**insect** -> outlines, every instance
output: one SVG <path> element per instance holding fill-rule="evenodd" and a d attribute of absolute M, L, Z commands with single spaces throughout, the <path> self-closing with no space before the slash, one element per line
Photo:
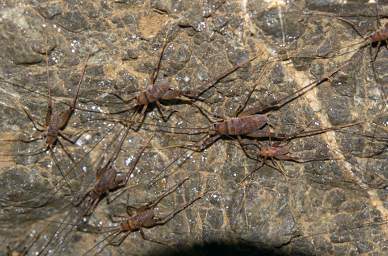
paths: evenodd
<path fill-rule="evenodd" d="M 182 134 L 195 134 L 208 133 L 203 138 L 193 144 L 187 145 L 174 145 L 168 147 L 178 147 L 188 149 L 180 154 L 165 167 L 153 180 L 152 184 L 159 179 L 158 177 L 175 163 L 180 158 L 186 154 L 189 150 L 197 152 L 201 152 L 212 145 L 221 138 L 237 138 L 237 140 L 241 145 L 241 139 L 245 137 L 252 138 L 268 138 L 278 140 L 286 140 L 295 135 L 292 135 L 272 132 L 269 130 L 263 129 L 268 123 L 268 113 L 277 110 L 296 99 L 308 91 L 331 78 L 335 74 L 349 63 L 345 63 L 338 68 L 326 74 L 320 79 L 312 82 L 303 87 L 292 94 L 285 97 L 277 101 L 270 105 L 262 107 L 252 107 L 244 111 L 248 101 L 257 85 L 254 86 L 247 98 L 237 111 L 236 117 L 228 118 L 222 118 L 221 121 L 216 122 L 212 120 L 207 112 L 203 108 L 198 108 L 203 115 L 212 123 L 211 126 L 206 128 L 204 133 L 202 130 L 192 133 L 183 131 Z M 249 155 L 245 152 L 245 148 L 241 147 L 245 155 L 249 157 Z M 263 75 L 266 71 L 265 67 L 261 72 Z"/>
<path fill-rule="evenodd" d="M 65 148 L 59 139 L 60 137 L 67 141 L 73 144 L 75 143 L 72 139 L 68 138 L 63 131 L 66 127 L 76 108 L 77 99 L 79 95 L 80 87 L 82 83 L 90 55 L 88 55 L 86 59 L 85 64 L 82 71 L 81 77 L 76 88 L 76 93 L 71 104 L 68 109 L 62 112 L 55 112 L 51 95 L 51 89 L 49 84 L 48 87 L 48 104 L 46 116 L 44 125 L 36 120 L 26 108 L 22 108 L 30 120 L 33 124 L 34 128 L 42 133 L 42 137 L 37 138 L 32 140 L 41 139 L 45 139 L 46 147 L 45 151 L 49 150 L 53 150 L 57 143 L 63 148 Z"/>
<path fill-rule="evenodd" d="M 46 244 L 42 251 L 47 250 L 50 245 L 51 250 L 58 250 L 62 247 L 60 243 L 53 245 L 52 243 L 56 237 L 61 237 L 63 243 L 65 243 L 67 237 L 74 229 L 74 227 L 85 224 L 86 220 L 85 218 L 89 217 L 94 211 L 100 201 L 106 197 L 108 199 L 108 203 L 112 201 L 109 200 L 108 194 L 117 190 L 125 186 L 129 179 L 145 149 L 148 145 L 152 138 L 149 139 L 143 147 L 142 146 L 134 158 L 134 160 L 126 173 L 117 171 L 114 165 L 114 163 L 118 156 L 122 146 L 131 128 L 127 127 L 124 132 L 117 146 L 116 150 L 107 163 L 97 169 L 96 176 L 96 181 L 92 189 L 85 193 L 79 201 L 71 204 L 77 207 L 75 212 L 71 211 L 66 218 L 71 220 L 72 224 L 61 222 L 57 230 Z M 100 164 L 104 162 L 104 157 L 101 158 Z"/>
<path fill-rule="evenodd" d="M 119 143 L 116 151 L 108 161 L 108 162 L 97 170 L 96 175 L 96 182 L 93 188 L 87 192 L 77 204 L 77 206 L 83 204 L 82 208 L 87 209 L 83 212 L 82 217 L 91 215 L 94 210 L 97 206 L 100 201 L 110 192 L 116 191 L 118 189 L 124 187 L 127 183 L 145 149 L 148 145 L 152 139 L 152 136 L 139 151 L 135 157 L 129 168 L 128 172 L 124 173 L 122 172 L 118 172 L 114 165 L 113 165 L 118 156 L 122 146 L 128 134 L 130 128 L 127 127 Z M 101 163 L 103 162 L 104 158 L 102 158 Z"/>
<path fill-rule="evenodd" d="M 304 15 L 314 17 L 321 16 L 339 20 L 352 28 L 361 39 L 357 42 L 353 42 L 340 48 L 336 48 L 331 51 L 323 56 L 315 56 L 318 58 L 331 58 L 336 56 L 340 56 L 354 51 L 359 51 L 369 46 L 370 60 L 374 78 L 377 83 L 383 84 L 384 82 L 379 79 L 376 73 L 376 67 L 375 62 L 379 52 L 382 46 L 387 47 L 388 37 L 388 21 L 383 25 L 381 24 L 380 19 L 378 3 L 377 2 L 374 4 L 375 8 L 375 15 L 369 14 L 367 10 L 361 13 L 347 14 L 333 14 L 328 12 L 318 11 L 303 11 L 298 8 L 295 4 L 291 3 L 291 6 L 295 6 L 298 10 L 298 13 Z M 377 17 L 376 25 L 373 32 L 368 33 L 363 33 L 359 31 L 358 27 L 350 18 L 359 18 L 361 17 L 369 18 L 373 17 Z M 383 85 L 381 85 L 382 100 L 386 101 L 385 91 Z M 368 20 L 366 19 L 359 22 L 360 24 L 368 22 Z M 369 4 L 361 5 L 366 9 Z M 376 49 L 374 53 L 373 52 L 374 47 Z"/>
<path fill-rule="evenodd" d="M 285 172 L 281 166 L 275 162 L 276 160 L 285 161 L 290 161 L 298 163 L 304 163 L 314 161 L 342 160 L 339 158 L 328 157 L 316 158 L 301 158 L 295 155 L 291 152 L 289 148 L 288 143 L 276 142 L 269 145 L 262 145 L 256 144 L 257 148 L 256 153 L 257 157 L 249 157 L 256 160 L 260 163 L 253 170 L 240 181 L 240 185 L 265 165 L 267 165 L 280 171 L 284 175 L 286 175 Z M 272 165 L 267 164 L 267 159 L 271 159 Z"/>
<path fill-rule="evenodd" d="M 292 140 L 305 137 L 309 137 L 321 134 L 326 132 L 333 131 L 338 131 L 342 129 L 358 125 L 363 122 L 355 122 L 348 124 L 335 126 L 326 128 L 309 130 L 307 131 L 304 129 L 293 134 L 283 135 L 284 139 L 267 144 L 259 141 L 247 139 L 243 139 L 239 140 L 239 144 L 248 158 L 252 159 L 259 162 L 258 166 L 247 175 L 240 181 L 240 184 L 265 165 L 267 165 L 280 171 L 284 176 L 284 171 L 280 168 L 275 167 L 280 165 L 275 164 L 275 160 L 286 161 L 290 161 L 299 163 L 303 163 L 315 161 L 341 160 L 341 158 L 326 157 L 314 158 L 301 158 L 293 154 L 289 149 L 289 144 Z M 268 164 L 266 160 L 271 159 L 272 165 Z M 251 146 L 255 149 L 250 150 Z M 251 151 L 255 152 L 252 154 L 250 154 Z"/>
<path fill-rule="evenodd" d="M 71 144 L 75 144 L 85 131 L 82 131 L 74 140 L 68 137 L 64 131 L 66 128 L 75 110 L 82 82 L 83 81 L 87 65 L 90 55 L 88 55 L 83 66 L 81 76 L 76 88 L 76 92 L 72 101 L 69 105 L 67 109 L 61 112 L 57 111 L 54 107 L 51 91 L 51 88 L 49 78 L 49 72 L 47 68 L 48 99 L 48 102 L 46 115 L 44 123 L 42 123 L 33 116 L 26 107 L 22 107 L 23 111 L 31 122 L 33 126 L 42 135 L 27 140 L 21 139 L 16 140 L 25 143 L 29 143 L 41 140 L 45 140 L 45 147 L 41 150 L 30 153 L 19 153 L 16 155 L 25 156 L 32 156 L 41 154 L 48 151 L 57 167 L 67 183 L 69 183 L 62 169 L 59 165 L 58 159 L 54 153 L 54 149 L 58 144 L 73 163 L 74 160 L 70 153 L 66 150 L 65 146 L 60 139 L 63 139 Z M 46 64 L 48 67 L 48 61 L 46 58 Z"/>
<path fill-rule="evenodd" d="M 190 104 L 194 104 L 195 101 L 200 100 L 204 100 L 200 97 L 207 91 L 213 87 L 223 79 L 237 70 L 247 65 L 258 57 L 257 55 L 250 59 L 237 64 L 214 78 L 208 83 L 198 89 L 199 90 L 183 91 L 175 88 L 165 79 L 158 79 L 161 66 L 164 54 L 169 42 L 165 38 L 157 64 L 154 69 L 149 78 L 149 85 L 143 90 L 136 93 L 136 95 L 128 99 L 124 99 L 121 95 L 111 92 L 109 94 L 114 96 L 126 105 L 130 106 L 124 109 L 112 112 L 104 112 L 79 108 L 77 109 L 89 112 L 112 115 L 124 113 L 134 110 L 135 122 L 139 124 L 137 130 L 140 128 L 145 118 L 147 109 L 151 106 L 156 106 L 157 109 L 164 122 L 167 122 L 171 115 L 175 113 L 179 115 L 178 110 L 172 110 L 168 115 L 164 114 L 166 106 L 165 106 L 160 102 L 167 101 L 179 101 Z M 137 113 L 140 118 L 136 118 Z"/>
<path fill-rule="evenodd" d="M 253 89 L 244 102 L 237 111 L 236 117 L 222 118 L 222 120 L 215 122 L 209 116 L 209 114 L 202 110 L 201 113 L 205 115 L 211 123 L 212 123 L 207 132 L 208 134 L 195 145 L 194 146 L 194 151 L 202 151 L 210 146 L 222 137 L 237 137 L 238 141 L 243 137 L 257 138 L 270 137 L 274 139 L 286 139 L 289 135 L 281 134 L 277 134 L 263 129 L 268 123 L 268 113 L 272 111 L 277 110 L 299 97 L 320 84 L 330 79 L 335 74 L 341 70 L 348 63 L 346 63 L 326 74 L 320 79 L 310 83 L 292 94 L 281 99 L 268 106 L 262 107 L 252 107 L 244 111 L 248 101 L 256 87 L 256 84 Z M 264 68 L 262 72 L 263 73 L 267 70 Z"/>
<path fill-rule="evenodd" d="M 159 102 L 162 100 L 168 100 L 177 99 L 183 96 L 187 96 L 183 92 L 173 88 L 166 80 L 162 80 L 161 82 L 157 82 L 157 80 L 162 61 L 163 56 L 168 43 L 165 39 L 156 67 L 151 74 L 149 79 L 150 85 L 144 90 L 137 93 L 137 95 L 129 99 L 124 99 L 119 95 L 115 93 L 110 93 L 119 99 L 125 104 L 128 104 L 135 100 L 135 105 L 129 108 L 111 113 L 109 114 L 117 114 L 129 111 L 134 109 L 140 114 L 141 118 L 140 123 L 144 120 L 145 116 L 145 112 L 150 104 L 155 104 L 163 120 L 166 121 L 169 119 L 163 113 L 164 106 Z"/>
<path fill-rule="evenodd" d="M 388 23 L 385 23 L 384 26 L 381 25 L 379 19 L 377 19 L 377 26 L 375 30 L 376 31 L 374 31 L 368 35 L 362 35 L 362 33 L 357 29 L 355 24 L 352 22 L 342 17 L 351 17 L 351 15 L 332 15 L 327 13 L 317 12 L 313 12 L 311 13 L 304 13 L 307 15 L 314 15 L 327 16 L 336 18 L 341 21 L 342 21 L 351 26 L 354 31 L 364 40 L 356 43 L 352 45 L 356 45 L 360 44 L 359 49 L 363 48 L 369 45 L 371 50 L 372 49 L 372 45 L 376 44 L 377 48 L 377 49 L 371 61 L 373 62 L 376 58 L 379 50 L 384 43 L 386 44 L 388 39 Z M 376 13 L 377 18 L 379 16 L 378 11 L 377 4 L 376 6 L 376 10 L 377 14 Z"/>
<path fill-rule="evenodd" d="M 361 49 L 367 46 L 369 46 L 371 59 L 371 64 L 373 72 L 374 77 L 376 81 L 379 81 L 376 71 L 375 62 L 380 49 L 384 43 L 387 48 L 388 42 L 388 22 L 384 24 L 384 26 L 380 29 L 378 29 L 368 36 L 362 36 L 360 32 L 356 29 L 356 27 L 352 25 L 352 28 L 363 38 L 364 44 L 363 42 L 359 48 L 360 49 Z M 383 82 L 381 82 L 381 89 L 382 97 L 385 102 L 386 99 L 384 86 L 383 88 Z M 373 50 L 372 50 L 374 45 L 376 45 L 376 50 L 373 56 Z M 380 24 L 379 20 L 377 24 Z"/>
<path fill-rule="evenodd" d="M 143 231 L 143 229 L 150 229 L 154 227 L 164 225 L 178 214 L 203 197 L 207 192 L 207 191 L 201 194 L 163 217 L 157 217 L 154 210 L 157 205 L 166 197 L 175 191 L 186 182 L 190 178 L 186 178 L 170 188 L 153 201 L 143 206 L 138 208 L 127 206 L 127 213 L 129 217 L 123 216 L 116 216 L 121 220 L 112 220 L 115 222 L 119 223 L 118 226 L 105 228 L 101 231 L 104 233 L 110 233 L 94 246 L 82 255 L 86 255 L 103 242 L 108 241 L 107 245 L 120 246 L 130 233 L 135 232 L 139 232 L 143 239 L 149 241 L 160 244 L 165 245 L 164 243 L 155 240 L 147 237 Z M 134 210 L 136 214 L 132 214 L 130 210 Z"/>

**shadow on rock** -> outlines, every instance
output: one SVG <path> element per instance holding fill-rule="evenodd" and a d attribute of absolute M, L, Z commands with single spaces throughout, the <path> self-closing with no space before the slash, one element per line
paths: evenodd
<path fill-rule="evenodd" d="M 314 254 L 306 254 L 306 252 L 286 252 L 280 249 L 276 248 L 272 248 L 268 246 L 258 246 L 246 243 L 242 243 L 224 242 L 215 241 L 202 244 L 195 244 L 190 247 L 186 247 L 175 250 L 169 249 L 164 250 L 147 254 L 147 256 L 214 256 L 218 255 L 227 256 L 257 256 L 261 255 L 272 256 L 279 256 L 298 255 L 309 256 Z"/>

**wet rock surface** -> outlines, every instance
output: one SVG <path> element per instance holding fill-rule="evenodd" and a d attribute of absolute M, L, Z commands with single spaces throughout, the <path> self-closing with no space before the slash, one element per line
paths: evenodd
<path fill-rule="evenodd" d="M 2 146 L 0 150 L 0 255 L 7 255 L 7 247 L 19 251 L 28 248 L 27 255 L 82 255 L 95 245 L 94 251 L 102 255 L 157 255 L 210 254 L 216 251 L 231 255 L 256 255 L 260 252 L 277 255 L 385 255 L 388 242 L 385 222 L 388 218 L 387 204 L 388 166 L 386 147 L 387 143 L 386 80 L 387 50 L 383 46 L 372 63 L 377 47 L 360 47 L 362 40 L 353 27 L 366 36 L 376 29 L 375 5 L 362 1 L 296 1 L 291 4 L 284 1 L 156 1 L 9 1 L 0 2 L 0 137 Z M 226 136 L 202 152 L 192 152 L 176 145 L 189 145 L 202 139 L 212 122 L 187 100 L 161 101 L 163 115 L 171 116 L 166 123 L 154 103 L 147 108 L 144 123 L 139 130 L 130 130 L 113 165 L 118 171 L 127 172 L 140 148 L 153 136 L 121 195 L 111 203 L 101 200 L 88 222 L 77 227 L 73 225 L 80 214 L 75 205 L 94 185 L 97 169 L 113 157 L 124 128 L 133 112 L 124 112 L 119 115 L 103 115 L 94 112 L 117 112 L 130 106 L 123 103 L 151 84 L 151 76 L 158 64 L 161 51 L 167 41 L 156 82 L 160 84 L 167 82 L 177 89 L 187 92 L 200 91 L 223 73 L 257 55 L 256 59 L 225 77 L 201 95 L 202 101 L 196 104 L 211 114 L 211 120 L 235 116 L 240 106 L 254 88 L 247 107 L 266 106 L 288 95 L 346 63 L 335 75 L 309 92 L 268 115 L 271 131 L 286 134 L 360 121 L 360 125 L 337 131 L 292 140 L 287 144 L 294 159 L 330 158 L 335 160 L 298 162 L 270 160 L 243 183 L 243 178 L 260 164 L 244 154 L 237 140 Z M 138 231 L 130 234 L 120 246 L 110 246 L 103 242 L 97 245 L 108 233 L 100 231 L 112 225 L 112 215 L 126 216 L 127 205 L 139 207 L 186 177 L 190 178 L 179 189 L 161 201 L 156 210 L 157 216 L 163 216 L 208 190 L 208 194 L 164 225 L 144 230 L 145 236 L 172 246 L 171 248 L 142 239 Z M 73 99 L 86 59 L 87 65 L 81 86 L 77 108 L 64 131 L 67 137 L 76 140 L 75 145 L 61 138 L 63 148 L 57 144 L 51 155 L 46 149 L 45 140 L 33 140 L 42 136 L 26 114 L 26 109 L 40 125 L 45 123 L 50 86 L 55 113 L 65 110 Z M 388 6 L 379 4 L 379 15 L 386 18 Z M 260 140 L 261 145 L 274 145 L 274 141 Z M 164 173 L 159 172 L 178 158 Z"/>

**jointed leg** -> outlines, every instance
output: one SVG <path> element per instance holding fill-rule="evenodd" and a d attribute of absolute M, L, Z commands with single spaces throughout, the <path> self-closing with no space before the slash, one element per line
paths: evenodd
<path fill-rule="evenodd" d="M 158 76 L 161 65 L 162 59 L 166 48 L 169 41 L 164 39 L 164 43 L 162 48 L 161 53 L 159 57 L 158 62 L 156 67 L 151 75 L 151 84 L 155 84 L 156 80 Z"/>
<path fill-rule="evenodd" d="M 138 123 L 138 127 L 135 128 L 135 130 L 139 130 L 141 127 L 145 119 L 145 113 L 148 107 L 147 103 L 146 105 L 143 106 L 140 114 L 140 119 L 141 120 L 137 121 L 136 120 L 134 121 Z"/>
<path fill-rule="evenodd" d="M 109 161 L 110 162 L 111 162 L 115 161 L 118 157 L 123 145 L 126 138 L 128 136 L 130 127 L 127 127 L 124 132 L 124 133 L 119 142 L 117 146 L 118 146 L 116 151 L 114 153 Z M 116 137 L 115 141 L 117 139 Z"/>
<path fill-rule="evenodd" d="M 337 68 L 332 71 L 328 72 L 325 74 L 319 79 L 314 81 L 299 89 L 293 93 L 276 101 L 276 102 L 270 105 L 263 108 L 264 107 L 253 107 L 244 112 L 244 115 L 249 115 L 259 113 L 267 113 L 271 111 L 277 110 L 284 106 L 285 105 L 295 100 L 306 93 L 322 83 L 330 80 L 332 76 L 338 72 L 344 67 L 350 63 L 346 62 Z"/>
<path fill-rule="evenodd" d="M 201 96 L 207 91 L 213 87 L 218 83 L 224 78 L 233 73 L 240 68 L 248 64 L 254 60 L 259 56 L 257 55 L 254 56 L 254 57 L 242 63 L 236 65 L 229 69 L 224 73 L 218 76 L 209 83 L 198 93 L 197 94 L 195 98 L 199 98 Z"/>
<path fill-rule="evenodd" d="M 44 148 L 44 149 L 30 153 L 18 153 L 17 156 L 34 156 L 39 155 L 48 151 L 49 150 L 48 148 Z"/>
<path fill-rule="evenodd" d="M 156 225 L 163 225 L 170 221 L 173 218 L 178 214 L 200 199 L 208 192 L 206 190 L 206 192 L 193 199 L 189 202 L 176 209 L 176 210 L 165 216 L 159 219 L 156 223 Z"/>
<path fill-rule="evenodd" d="M 60 146 L 67 156 L 71 161 L 74 165 L 75 164 L 75 160 L 74 159 L 71 155 L 67 150 L 63 144 L 59 139 L 58 141 L 57 141 Z"/>
<path fill-rule="evenodd" d="M 382 43 L 383 42 L 379 41 L 376 48 L 377 48 L 375 53 L 373 57 L 372 56 L 373 52 L 372 51 L 372 45 L 370 45 L 371 66 L 372 68 L 374 78 L 377 83 L 381 82 L 383 84 L 378 77 L 376 72 L 375 61 L 377 58 L 377 56 L 381 47 Z M 384 86 L 382 85 L 380 86 L 383 97 L 382 97 L 384 102 L 386 99 L 384 91 Z M 388 47 L 386 44 L 386 48 L 388 49 Z M 387 41 L 386 42 L 387 44 Z"/>
<path fill-rule="evenodd" d="M 130 99 L 126 100 L 119 95 L 115 93 L 107 93 L 116 97 L 125 104 L 128 104 L 132 101 L 136 99 L 136 97 L 131 97 Z"/>
<path fill-rule="evenodd" d="M 47 77 L 48 95 L 48 103 L 46 116 L 45 121 L 45 125 L 48 126 L 49 126 L 50 121 L 53 113 L 53 105 L 51 93 L 51 90 L 49 78 L 48 61 L 48 55 L 46 60 L 47 72 Z"/>
<path fill-rule="evenodd" d="M 202 151 L 209 147 L 213 144 L 219 139 L 220 139 L 222 135 L 211 135 L 211 136 L 206 138 L 203 140 L 201 140 L 201 143 L 199 145 L 199 149 L 195 150 L 198 151 Z"/>
<path fill-rule="evenodd" d="M 30 143 L 40 140 L 44 139 L 44 136 L 40 136 L 38 137 L 29 139 L 29 140 L 22 139 L 12 140 L 0 140 L 3 141 L 19 141 L 23 143 Z"/>
<path fill-rule="evenodd" d="M 169 195 L 178 189 L 178 187 L 182 186 L 189 178 L 187 176 L 186 178 L 182 180 L 182 181 L 175 185 L 171 187 L 165 192 L 159 196 L 156 200 L 147 204 L 148 209 L 149 208 L 153 208 L 158 204 L 159 204 L 161 200 Z"/>
<path fill-rule="evenodd" d="M 245 103 L 240 104 L 237 110 L 235 115 L 236 117 L 240 115 L 240 113 L 242 113 L 246 107 L 252 95 L 256 88 L 259 83 L 256 83 L 253 87 L 252 89 L 247 96 L 247 97 L 244 102 Z M 259 80 L 260 81 L 265 74 L 267 74 L 266 70 L 267 72 L 268 57 L 264 66 L 262 70 L 261 70 L 257 80 Z"/>
<path fill-rule="evenodd" d="M 284 168 L 276 161 L 275 162 L 275 158 L 273 157 L 271 157 L 272 167 L 279 171 L 283 176 L 287 178 L 288 177 L 286 173 Z"/>
<path fill-rule="evenodd" d="M 241 185 L 243 185 L 241 184 L 245 182 L 245 180 L 246 180 L 254 174 L 252 173 L 254 173 L 263 167 L 266 161 L 266 159 L 262 159 L 264 160 L 260 161 L 260 165 L 259 165 L 256 167 L 247 175 L 238 183 Z"/>
<path fill-rule="evenodd" d="M 187 150 L 185 150 L 172 161 L 167 165 L 156 175 L 152 178 L 150 183 L 149 184 L 150 187 L 152 187 L 155 183 L 164 178 L 167 177 L 167 174 L 162 176 L 162 174 L 166 172 L 167 168 L 168 169 L 184 155 L 189 151 Z M 193 150 L 189 155 L 185 156 L 185 159 L 178 164 L 178 166 L 182 165 L 185 161 L 191 157 L 194 152 Z M 172 174 L 171 172 L 170 175 Z"/>
<path fill-rule="evenodd" d="M 122 185 L 126 185 L 136 166 L 140 159 L 146 148 L 150 143 L 154 136 L 155 135 L 152 135 L 143 146 L 137 153 L 126 175 L 126 177 Z"/>
<path fill-rule="evenodd" d="M 165 115 L 164 117 L 163 110 L 166 108 L 162 105 L 161 105 L 159 101 L 157 101 L 155 102 L 160 115 L 161 115 L 162 118 L 164 122 L 167 122 L 170 117 L 171 117 L 173 113 L 177 112 L 179 111 L 174 110 L 170 113 L 169 113 L 167 117 Z"/>
<path fill-rule="evenodd" d="M 112 223 L 119 223 L 128 218 L 127 216 L 117 215 L 108 215 L 109 218 Z"/>
<path fill-rule="evenodd" d="M 269 138 L 279 140 L 286 140 L 290 138 L 290 136 L 286 134 L 276 133 L 272 132 L 268 130 L 264 130 L 263 129 L 252 132 L 246 135 L 247 137 L 258 138 Z"/>
<path fill-rule="evenodd" d="M 212 113 L 210 113 L 205 109 L 199 106 L 193 102 L 193 103 L 190 104 L 195 107 L 196 107 L 203 116 L 211 123 L 215 123 L 215 121 L 209 116 L 212 116 L 216 118 L 221 119 L 223 120 L 224 118 Z"/>
<path fill-rule="evenodd" d="M 380 40 L 377 44 L 376 50 L 375 54 L 374 54 L 372 59 L 371 60 L 372 63 L 374 63 L 376 59 L 380 49 L 382 45 L 381 41 Z M 370 48 L 370 53 L 372 53 L 372 45 Z M 373 67 L 374 69 L 374 66 Z"/>
<path fill-rule="evenodd" d="M 60 166 L 58 160 L 55 155 L 55 154 L 52 149 L 49 149 L 50 154 L 61 175 L 70 189 L 72 191 L 71 187 L 70 182 Z"/>
<path fill-rule="evenodd" d="M 256 160 L 256 158 L 251 157 L 246 150 L 243 143 L 241 136 L 237 136 L 237 139 L 240 146 L 242 150 L 247 158 Z"/>
<path fill-rule="evenodd" d="M 298 163 L 305 163 L 319 161 L 329 161 L 340 160 L 344 160 L 344 158 L 335 158 L 325 157 L 317 158 L 303 159 L 295 157 L 289 157 L 288 159 L 284 159 L 284 160 Z M 283 160 L 282 158 L 281 160 Z"/>
<path fill-rule="evenodd" d="M 45 130 L 38 128 L 37 124 L 42 127 L 45 127 L 42 125 L 37 121 L 35 119 L 29 112 L 26 108 L 23 107 L 23 110 L 26 114 L 29 119 L 33 124 L 33 127 L 37 130 L 41 132 L 45 132 L 43 131 Z"/>
<path fill-rule="evenodd" d="M 72 105 L 70 107 L 71 112 L 73 112 L 76 106 L 76 103 L 79 95 L 80 87 L 84 78 L 85 73 L 86 71 L 87 63 L 90 57 L 90 54 L 88 54 L 86 58 L 84 66 L 82 70 L 81 77 L 77 85 L 76 93 L 73 100 Z M 70 119 L 70 116 L 69 117 Z"/>
<path fill-rule="evenodd" d="M 95 199 L 97 200 L 93 200 L 90 205 L 87 209 L 87 210 L 84 215 L 84 216 L 88 216 L 92 215 L 92 214 L 98 205 L 98 204 L 100 201 L 100 199 Z"/>
<path fill-rule="evenodd" d="M 81 131 L 76 134 L 75 133 L 75 138 L 69 138 L 68 135 L 66 135 L 63 131 L 59 131 L 59 134 L 63 139 L 72 144 L 76 144 L 76 143 L 82 135 L 90 131 L 90 129 L 86 129 Z"/>

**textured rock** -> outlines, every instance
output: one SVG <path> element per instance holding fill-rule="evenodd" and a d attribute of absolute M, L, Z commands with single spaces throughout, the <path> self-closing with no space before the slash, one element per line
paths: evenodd
<path fill-rule="evenodd" d="M 102 255 L 160 255 L 169 254 L 208 255 L 217 251 L 229 255 L 255 255 L 259 253 L 279 255 L 384 255 L 388 249 L 386 226 L 388 165 L 386 148 L 387 128 L 386 105 L 382 99 L 387 90 L 387 49 L 381 48 L 372 67 L 369 46 L 358 50 L 360 37 L 350 24 L 366 35 L 375 29 L 374 6 L 362 1 L 295 1 L 292 5 L 279 1 L 148 1 L 130 0 L 108 1 L 12 1 L 3 0 L 0 9 L 0 136 L 3 141 L 0 151 L 0 252 L 6 253 L 6 247 L 34 243 L 27 255 L 34 255 L 47 244 L 48 255 L 82 255 L 106 235 L 99 233 L 100 227 L 112 225 L 110 215 L 126 215 L 126 205 L 139 206 L 155 198 L 166 189 L 186 177 L 191 177 L 181 188 L 161 201 L 156 213 L 162 216 L 208 189 L 209 194 L 178 215 L 165 225 L 144 231 L 147 237 L 173 245 L 177 251 L 142 239 L 139 233 L 130 234 L 120 247 L 108 246 L 98 248 Z M 77 164 L 73 163 L 58 144 L 54 151 L 57 161 L 48 153 L 36 154 L 45 149 L 44 140 L 21 143 L 41 136 L 24 112 L 23 106 L 43 125 L 46 116 L 48 89 L 50 85 L 55 111 L 64 110 L 73 98 L 87 55 L 91 54 L 81 87 L 78 107 L 94 111 L 116 112 L 128 108 L 118 97 L 128 100 L 149 85 L 165 41 L 166 45 L 156 83 L 166 80 L 172 87 L 185 91 L 194 91 L 204 88 L 222 73 L 256 55 L 257 59 L 221 80 L 202 95 L 205 103 L 197 103 L 217 118 L 232 117 L 254 87 L 248 106 L 265 106 L 290 94 L 349 60 L 349 64 L 329 80 L 305 95 L 268 114 L 271 126 L 275 132 L 288 133 L 357 121 L 366 121 L 361 125 L 337 132 L 292 140 L 289 145 L 292 154 L 302 159 L 333 157 L 345 160 L 317 161 L 303 163 L 274 161 L 286 176 L 276 169 L 264 165 L 244 183 L 239 183 L 258 163 L 252 159 L 248 159 L 235 140 L 223 138 L 204 151 L 184 158 L 184 149 L 172 145 L 187 145 L 202 138 L 211 123 L 198 109 L 184 101 L 163 101 L 166 116 L 176 109 L 166 124 L 155 106 L 147 108 L 145 123 L 139 131 L 130 131 L 115 163 L 117 169 L 125 172 L 141 146 L 155 133 L 150 145 L 140 160 L 128 184 L 128 192 L 109 204 L 102 200 L 88 223 L 78 228 L 60 223 L 73 224 L 78 214 L 73 204 L 93 186 L 96 169 L 113 155 L 123 128 L 121 124 L 131 117 L 131 113 L 104 116 L 96 113 L 77 110 L 64 131 L 71 139 L 85 129 L 75 145 L 62 141 Z M 177 157 L 178 161 L 162 174 L 161 170 Z M 380 4 L 378 13 L 383 17 L 388 7 Z M 348 14 L 347 23 L 334 16 Z M 151 186 L 154 177 L 163 177 Z"/>

